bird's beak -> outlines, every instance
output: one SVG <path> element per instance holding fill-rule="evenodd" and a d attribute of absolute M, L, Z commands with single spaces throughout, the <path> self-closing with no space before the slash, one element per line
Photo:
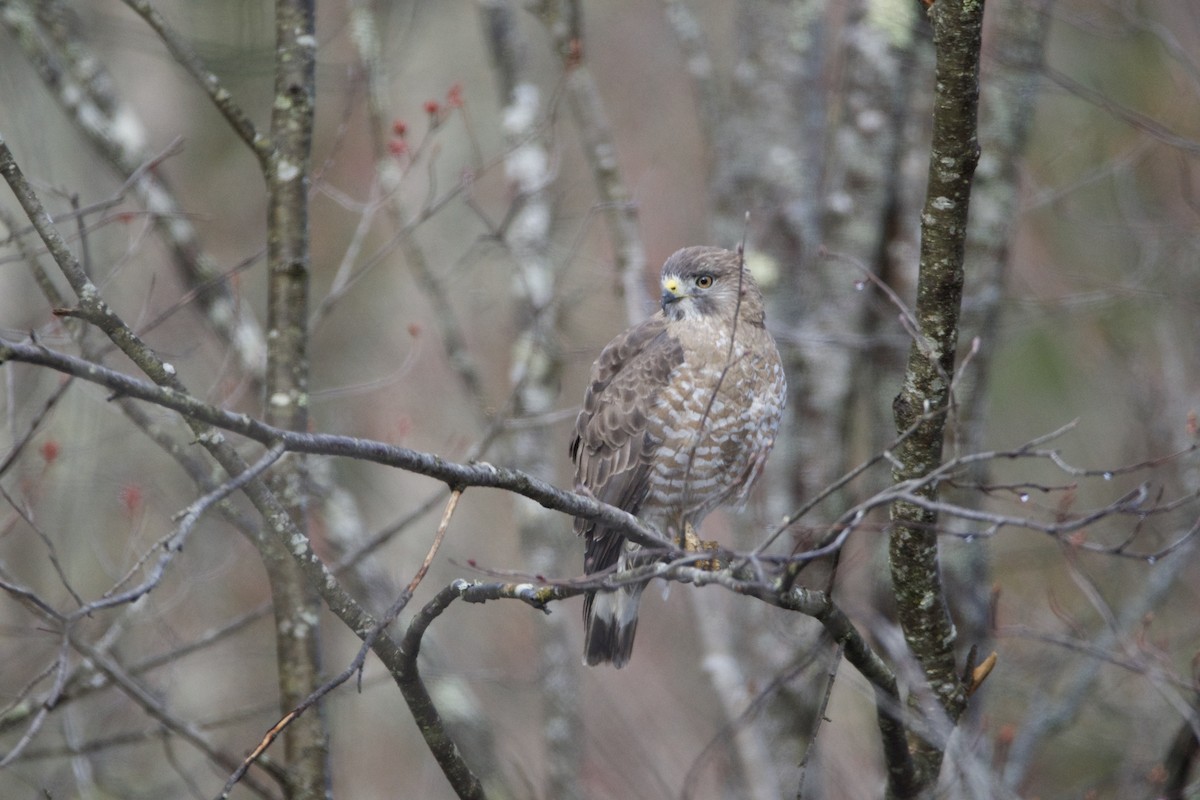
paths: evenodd
<path fill-rule="evenodd" d="M 679 280 L 673 276 L 663 279 L 662 284 L 661 305 L 664 310 L 669 305 L 680 300 L 684 296 L 681 290 L 681 286 Z"/>

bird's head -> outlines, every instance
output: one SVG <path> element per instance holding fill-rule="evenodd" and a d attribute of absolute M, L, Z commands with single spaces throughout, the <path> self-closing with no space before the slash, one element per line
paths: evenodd
<path fill-rule="evenodd" d="M 664 264 L 661 275 L 661 307 L 667 317 L 674 320 L 715 316 L 732 319 L 736 308 L 739 319 L 762 325 L 763 307 L 761 294 L 748 270 L 742 269 L 742 258 L 736 252 L 710 247 L 693 247 L 678 250 Z M 739 287 L 741 291 L 741 307 L 738 307 Z"/>

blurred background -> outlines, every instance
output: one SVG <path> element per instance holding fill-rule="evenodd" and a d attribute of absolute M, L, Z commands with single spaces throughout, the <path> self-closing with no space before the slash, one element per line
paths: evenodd
<path fill-rule="evenodd" d="M 317 124 L 311 184 L 312 429 L 519 467 L 569 488 L 568 438 L 592 359 L 627 324 L 653 312 L 658 266 L 679 246 L 745 244 L 790 373 L 789 418 L 763 480 L 745 509 L 712 514 L 702 535 L 748 550 L 833 480 L 887 448 L 909 336 L 881 282 L 912 303 L 931 120 L 933 50 L 923 5 L 892 0 L 705 1 L 545 3 L 333 1 L 318 3 Z M 1198 719 L 1192 664 L 1200 643 L 1193 528 L 1200 294 L 1197 164 L 1200 135 L 1200 18 L 1189 0 L 990 0 L 984 38 L 979 161 L 972 214 L 956 412 L 946 458 L 996 450 L 1007 454 L 958 471 L 946 495 L 964 508 L 1050 526 L 1108 509 L 1068 534 L 948 519 L 942 544 L 961 644 L 999 652 L 998 668 L 972 700 L 943 777 L 945 796 L 1157 797 L 1173 737 Z M 625 670 L 580 667 L 580 601 L 557 603 L 546 617 L 521 604 L 454 605 L 430 627 L 422 670 L 467 759 L 497 797 L 781 797 L 878 797 L 884 780 L 870 686 L 844 663 L 817 725 L 835 654 L 816 622 L 717 589 L 648 590 L 634 658 Z M 229 409 L 261 415 L 262 322 L 265 312 L 266 191 L 255 158 L 144 21 L 117 0 L 29 2 L 0 1 L 0 132 L 106 298 L 201 398 Z M 0 595 L 0 751 L 21 751 L 0 773 L 4 797 L 215 797 L 227 774 L 163 720 L 182 722 L 239 759 L 278 718 L 269 596 L 256 550 L 220 516 L 207 515 L 149 596 L 78 622 L 75 633 L 116 661 L 156 702 L 152 713 L 76 652 L 59 661 L 61 641 L 12 593 Z M 0 560 L 4 579 L 67 611 L 112 589 L 174 528 L 172 517 L 202 493 L 174 461 L 98 387 L 13 362 L 3 365 Z M 313 459 L 310 509 L 314 544 L 366 606 L 380 613 L 412 577 L 430 544 L 447 493 L 436 481 L 353 460 Z M 369 658 L 360 693 L 348 683 L 326 699 L 336 796 L 358 798 L 453 796 L 388 675 Z M 583 570 L 570 520 L 496 490 L 467 491 L 438 556 L 399 626 L 451 580 L 511 573 L 567 578 Z M 269 4 L 160 0 L 156 6 L 258 126 L 267 126 L 273 94 L 273 21 Z M 836 564 L 816 563 L 801 580 L 834 596 L 904 678 L 904 643 L 889 615 L 885 509 L 875 509 L 851 535 Z M 40 288 L 30 260 L 54 273 L 6 189 L 0 202 L 0 332 L 78 354 L 81 348 Z M 888 485 L 885 459 L 794 522 L 769 550 L 779 555 L 813 546 L 840 515 Z M 336 674 L 352 660 L 359 642 L 331 616 L 322 621 L 326 671 Z M 71 690 L 26 742 L 31 718 L 64 664 Z M 142 407 L 162 436 L 187 448 L 188 433 L 171 412 Z M 1069 424 L 1053 441 L 1060 463 L 1018 449 Z M 1112 504 L 1142 486 L 1147 502 L 1123 513 Z"/>

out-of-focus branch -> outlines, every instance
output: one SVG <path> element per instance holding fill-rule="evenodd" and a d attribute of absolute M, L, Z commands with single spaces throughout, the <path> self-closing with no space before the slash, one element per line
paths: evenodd
<path fill-rule="evenodd" d="M 169 534 L 156 542 L 153 548 L 134 564 L 125 577 L 99 599 L 83 604 L 65 619 L 70 622 L 87 617 L 100 610 L 134 602 L 157 587 L 161 581 L 169 564 L 181 550 L 202 516 L 213 506 L 240 489 L 249 481 L 258 477 L 284 454 L 284 447 L 277 445 L 266 452 L 257 462 L 235 477 L 225 482 L 187 506 L 176 517 L 178 524 Z M 117 591 L 129 578 L 141 568 L 151 554 L 158 551 L 162 551 L 142 582 L 124 591 Z"/>
<path fill-rule="evenodd" d="M 786 589 L 784 581 L 773 585 L 739 580 L 723 572 L 708 572 L 688 567 L 680 569 L 680 575 L 700 586 L 710 583 L 716 583 L 736 593 L 749 595 L 768 603 L 813 617 L 819 621 L 836 644 L 842 647 L 846 659 L 871 683 L 875 693 L 878 726 L 880 730 L 888 779 L 889 795 L 893 797 L 912 797 L 918 790 L 916 766 L 909 748 L 898 687 L 894 672 L 871 647 L 845 614 L 826 593 L 797 587 Z"/>
<path fill-rule="evenodd" d="M 182 720 L 170 713 L 153 693 L 130 676 L 124 668 L 107 653 L 82 640 L 70 627 L 64 629 L 64 636 L 71 646 L 91 662 L 93 667 L 105 676 L 134 702 L 140 706 L 166 730 L 192 745 L 214 764 L 223 768 L 232 769 L 237 763 L 237 759 L 215 747 L 195 726 Z M 247 786 L 264 799 L 275 796 L 266 786 L 257 780 L 248 780 Z M 61 625 L 62 619 L 52 610 L 46 609 L 38 613 L 42 618 L 56 626 Z M 263 768 L 276 780 L 282 780 L 282 773 L 276 765 L 262 764 Z"/>
<path fill-rule="evenodd" d="M 887 295 L 889 284 L 909 281 L 908 270 L 898 268 L 894 252 L 905 244 L 911 224 L 905 199 L 911 192 L 906 180 L 905 161 L 921 157 L 925 142 L 906 133 L 911 120 L 922 115 L 912 89 L 926 74 L 915 4 L 848 0 L 839 32 L 840 46 L 828 50 L 829 68 L 838 83 L 827 104 L 829 113 L 819 192 L 825 210 L 821 217 L 821 256 L 812 263 L 823 279 L 823 297 L 800 319 L 800 347 L 811 352 L 807 362 L 819 365 L 804 390 L 814 407 L 824 409 L 825 419 L 816 425 L 830 430 L 803 434 L 834 445 L 841 457 L 826 453 L 825 473 L 817 478 L 825 482 L 846 468 L 856 447 L 879 453 L 888 437 L 884 397 L 891 390 L 908 341 L 888 334 L 894 321 L 887 303 L 878 301 L 874 292 L 854 292 L 852 266 Z M 822 345 L 802 341 L 819 336 L 827 341 Z M 857 336 L 862 346 L 850 346 Z"/>
<path fill-rule="evenodd" d="M 831 659 L 831 663 L 827 669 L 827 676 L 826 687 L 814 718 L 812 734 L 799 764 L 800 777 L 798 783 L 797 798 L 804 798 L 804 784 L 810 758 L 815 750 L 818 736 L 826 717 L 826 710 L 835 685 L 838 669 L 843 659 L 842 647 L 838 647 Z"/>
<path fill-rule="evenodd" d="M 193 724 L 180 720 L 169 712 L 152 692 L 130 676 L 116 660 L 75 636 L 71 636 L 71 645 L 88 659 L 133 701 L 143 708 L 151 718 L 156 719 L 169 731 L 198 749 L 214 764 L 223 769 L 232 769 L 238 764 L 238 759 L 214 746 Z M 277 764 L 263 763 L 259 765 L 278 782 L 284 783 L 284 772 Z M 265 786 L 256 780 L 246 782 L 248 786 L 265 799 L 274 796 Z"/>
<path fill-rule="evenodd" d="M 970 369 L 959 369 L 957 451 L 967 453 L 982 451 L 988 427 L 992 367 L 1001 349 L 1001 326 L 1006 308 L 1007 277 L 1012 268 L 1011 254 L 1020 216 L 1020 171 L 1038 96 L 1050 1 L 996 0 L 989 5 L 998 58 L 991 63 L 981 87 L 979 135 L 985 154 L 976 171 L 971 203 L 971 221 L 964 255 L 976 278 L 965 289 L 961 324 L 962 338 L 977 343 Z M 943 552 L 943 572 L 963 642 L 986 650 L 991 631 L 991 575 L 988 549 L 975 545 L 951 545 Z M 988 483 L 992 463 L 980 460 L 969 471 L 965 481 L 979 485 Z M 951 494 L 964 505 L 981 507 L 985 495 L 962 492 Z M 973 704 L 965 724 L 982 721 L 982 704 Z M 963 520 L 946 526 L 961 533 L 970 524 Z"/>
<path fill-rule="evenodd" d="M 57 231 L 36 194 L 25 178 L 6 143 L 0 138 L 0 171 L 77 296 L 79 307 L 62 312 L 81 318 L 97 327 L 163 390 L 182 395 L 189 395 L 173 365 L 163 360 L 147 346 L 107 304 Z M 370 630 L 369 618 L 336 581 L 313 552 L 307 538 L 295 524 L 289 512 L 260 478 L 248 482 L 244 490 L 275 538 L 274 546 L 264 545 L 264 558 L 274 556 L 299 565 L 302 576 L 297 576 L 296 586 L 318 589 L 332 610 L 344 619 L 353 631 Z M 242 457 L 220 433 L 201 421 L 188 418 L 188 423 L 196 437 L 230 476 L 240 475 L 248 468 Z M 308 763 L 319 762 L 319 774 L 324 770 L 323 734 L 320 744 L 314 744 L 304 756 Z M 316 636 L 306 620 L 297 641 L 311 649 L 314 682 L 316 673 L 316 649 L 303 638 Z M 316 791 L 323 796 L 325 783 L 322 774 Z"/>
<path fill-rule="evenodd" d="M 424 250 L 416 239 L 414 226 L 397 189 L 401 175 L 394 158 L 389 152 L 384 132 L 391 128 L 384 82 L 387 69 L 381 59 L 383 51 L 375 12 L 368 0 L 351 0 L 351 40 L 358 52 L 367 82 L 367 108 L 370 132 L 373 138 L 377 180 L 386 198 L 386 211 L 396 231 L 395 242 L 418 285 L 432 306 L 434 322 L 437 326 L 448 361 L 460 380 L 481 417 L 485 415 L 488 402 L 481 371 L 468 347 L 461 322 L 441 281 L 429 263 Z"/>
<path fill-rule="evenodd" d="M 60 0 L 32 3 L 27 0 L 1 0 L 0 12 L 0 20 L 24 50 L 48 91 L 70 117 L 74 125 L 129 186 L 153 218 L 158 233 L 169 244 L 175 263 L 201 306 L 211 329 L 224 340 L 243 374 L 257 382 L 261 379 L 266 347 L 264 336 L 255 319 L 239 304 L 227 275 L 222 275 L 211 256 L 204 250 L 197 231 L 159 171 L 143 168 L 155 160 L 145 141 L 146 130 L 136 110 L 123 100 L 98 55 L 77 34 L 78 23 L 72 10 Z"/>
<path fill-rule="evenodd" d="M 165 17 L 147 0 L 122 0 L 125 4 L 151 27 L 163 42 L 174 59 L 208 95 L 210 100 L 227 121 L 232 129 L 259 160 L 264 172 L 270 170 L 275 143 L 256 128 L 253 122 L 218 78 L 203 62 L 179 33 L 173 28 Z M 310 47 L 315 50 L 316 43 L 313 39 Z"/>
<path fill-rule="evenodd" d="M 64 636 L 53 665 L 34 681 L 39 681 L 48 674 L 53 674 L 54 680 L 45 700 L 38 704 L 37 710 L 30 719 L 25 732 L 18 741 L 0 760 L 0 769 L 7 767 L 20 756 L 42 727 L 50 712 L 62 698 L 69 674 L 69 659 L 70 643 L 68 638 Z M 7 717 L 9 708 L 5 708 L 0 716 Z"/>
<path fill-rule="evenodd" d="M 357 655 L 343 671 L 323 684 L 294 708 L 287 712 L 268 732 L 227 781 L 220 797 L 226 798 L 252 765 L 259 760 L 278 736 L 318 701 L 356 674 L 360 676 L 367 657 L 376 641 L 407 605 L 427 573 L 437 552 L 440 547 L 462 494 L 461 489 L 452 491 L 435 534 L 434 540 L 422 563 L 413 577 L 388 610 L 362 638 L 362 645 Z"/>
<path fill-rule="evenodd" d="M 1087 86 L 1061 71 L 1047 65 L 1042 68 L 1045 76 L 1072 94 L 1103 109 L 1135 129 L 1169 146 L 1193 156 L 1200 154 L 1200 141 L 1180 135 L 1151 117 L 1117 102 L 1105 93 Z"/>
<path fill-rule="evenodd" d="M 639 227 L 638 209 L 627 188 L 620 169 L 614 138 L 605 107 L 594 78 L 586 62 L 586 50 L 582 34 L 582 10 L 580 0 L 554 0 L 545 4 L 545 18 L 563 63 L 567 98 L 574 119 L 583 139 L 584 150 L 601 203 L 601 208 L 613 244 L 618 288 L 625 305 L 627 319 L 633 324 L 645 316 L 643 276 L 646 264 L 646 256 Z"/>
<path fill-rule="evenodd" d="M 695 88 L 698 99 L 700 124 L 704 130 L 716 130 L 721 120 L 721 111 L 723 100 L 717 80 L 709 45 L 699 21 L 686 0 L 662 0 L 666 19 L 670 24 L 686 62 L 687 70 Z"/>
<path fill-rule="evenodd" d="M 904 431 L 925 413 L 949 406 L 964 277 L 963 263 L 971 183 L 979 155 L 976 129 L 983 3 L 976 0 L 940 0 L 929 7 L 936 51 L 936 82 L 928 186 L 922 219 L 921 248 L 915 315 L 920 329 L 911 346 L 902 389 L 894 403 L 897 431 Z M 941 579 L 935 513 L 911 503 L 897 501 L 891 508 L 890 562 L 898 615 L 907 641 L 940 705 L 953 724 L 966 705 L 966 694 L 955 667 L 955 631 L 949 615 Z M 918 479 L 941 463 L 945 426 L 944 416 L 931 417 L 897 448 L 893 480 L 897 483 Z M 920 786 L 931 786 L 938 778 L 945 743 L 920 739 L 913 742 Z M 918 493 L 933 498 L 937 487 L 927 484 Z M 924 692 L 911 694 L 915 702 Z M 927 711 L 929 720 L 940 715 Z"/>
<path fill-rule="evenodd" d="M 1043 750 L 1047 739 L 1068 727 L 1094 698 L 1091 690 L 1100 678 L 1105 661 L 1094 654 L 1080 660 L 1065 684 L 1055 686 L 1052 695 L 1039 694 L 1031 705 L 1038 710 L 1027 718 L 1012 741 L 1002 775 L 1003 784 L 1015 791 L 1020 787 L 1037 754 Z M 1115 625 L 1104 630 L 1091 644 L 1096 652 L 1111 651 L 1118 648 L 1143 624 L 1146 613 L 1157 608 L 1189 564 L 1188 553 L 1196 548 L 1194 544 L 1155 565 L 1138 596 L 1124 604 Z"/>
<path fill-rule="evenodd" d="M 513 320 L 518 332 L 511 347 L 509 371 L 514 417 L 539 416 L 552 412 L 559 394 L 563 362 L 559 325 L 561 304 L 557 292 L 561 268 L 552 255 L 552 224 L 555 217 L 554 184 L 557 174 L 551 152 L 552 138 L 541 105 L 542 93 L 530 69 L 525 42 L 521 36 L 516 4 L 507 0 L 489 0 L 481 3 L 489 57 L 496 75 L 506 149 L 505 172 L 516 201 L 509 223 L 503 229 L 512 264 L 511 293 L 517 299 Z M 574 653 L 576 624 L 566 615 L 559 615 L 538 628 L 537 671 L 542 690 L 541 706 L 546 772 L 545 795 L 570 800 L 582 797 L 581 774 L 584 735 L 578 699 L 580 693 L 579 662 Z M 515 511 L 526 568 L 540 575 L 561 573 L 572 541 L 563 535 L 565 521 L 547 509 L 522 499 L 516 499 Z M 553 427 L 537 426 L 510 431 L 505 440 L 513 464 L 542 479 L 554 479 L 555 467 L 553 453 L 561 447 Z"/>

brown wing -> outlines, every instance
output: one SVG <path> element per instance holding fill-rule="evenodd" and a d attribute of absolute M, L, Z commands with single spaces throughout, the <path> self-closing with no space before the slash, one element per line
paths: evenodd
<path fill-rule="evenodd" d="M 683 350 L 679 342 L 666 332 L 666 319 L 657 314 L 613 340 L 602 352 L 593 367 L 582 410 L 578 416 L 570 452 L 576 467 L 576 489 L 637 515 L 648 492 L 647 478 L 651 458 L 659 441 L 652 418 L 652 410 L 660 392 L 683 359 Z M 622 537 L 601 525 L 576 519 L 575 530 L 586 537 L 585 572 L 590 573 L 606 569 L 617 561 L 623 541 Z"/>

